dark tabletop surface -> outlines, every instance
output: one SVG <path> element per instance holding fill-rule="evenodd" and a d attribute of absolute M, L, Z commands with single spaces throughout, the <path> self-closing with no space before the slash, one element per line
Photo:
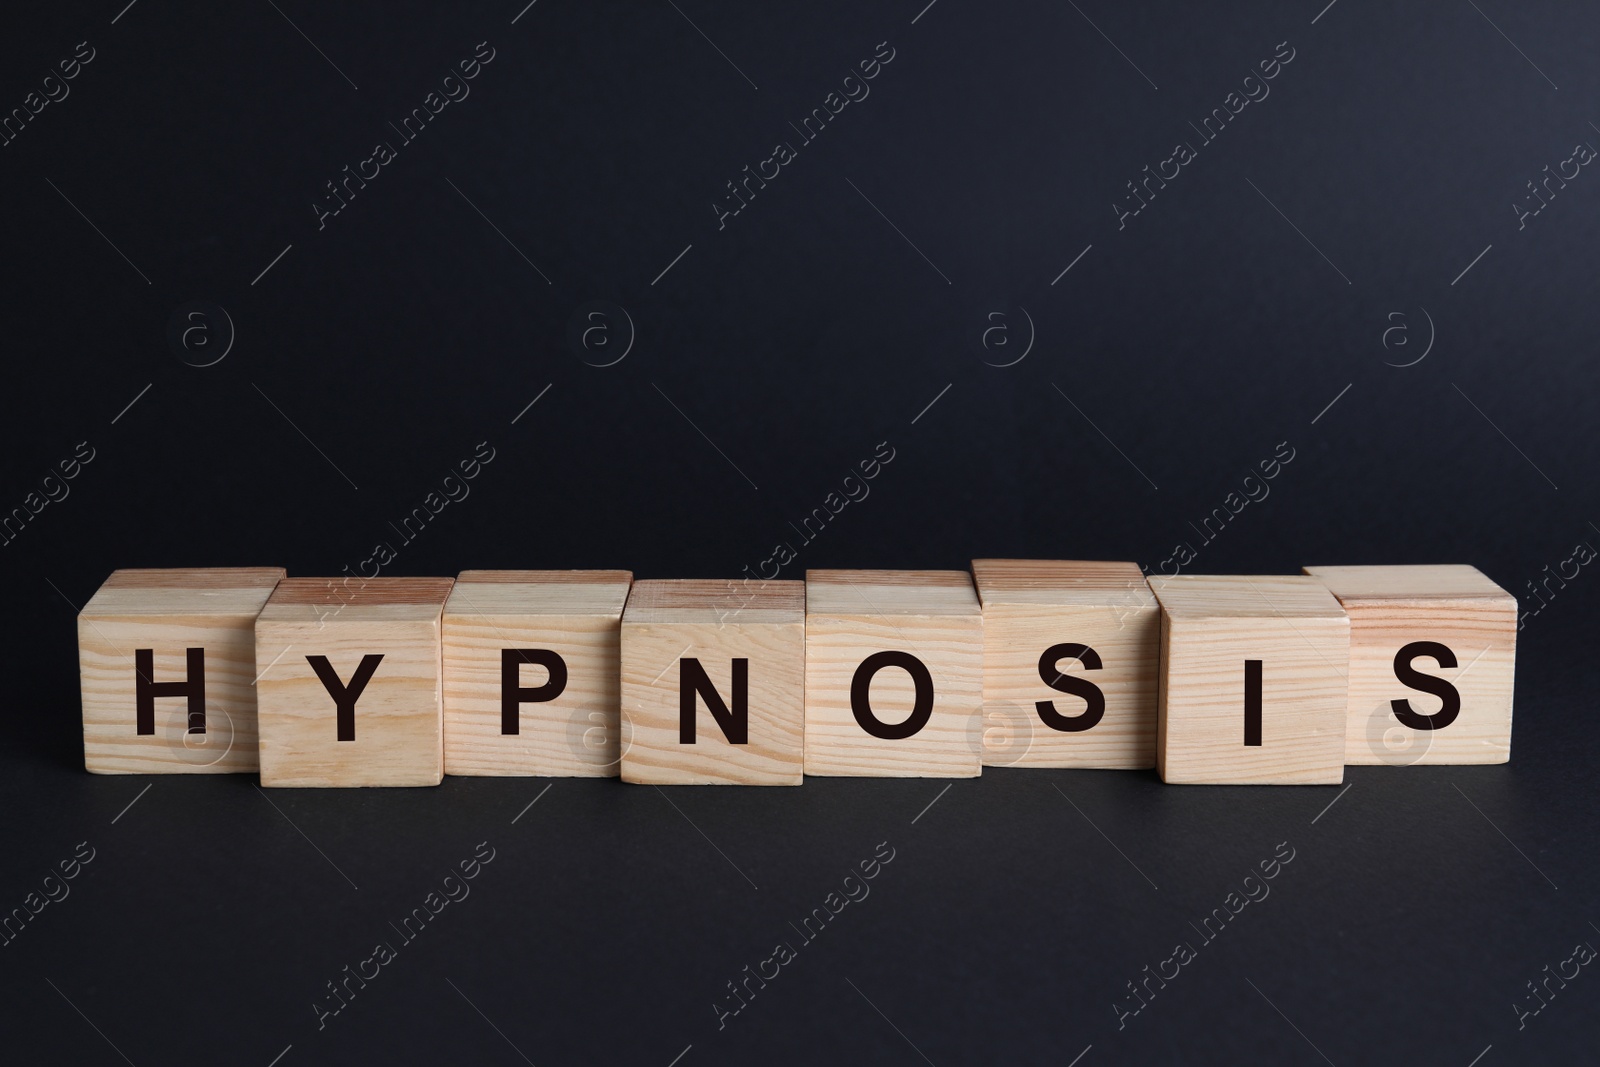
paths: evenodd
<path fill-rule="evenodd" d="M 8 602 L 0 909 L 21 907 L 63 861 L 76 873 L 0 953 L 5 1060 L 18 1063 L 934 1063 L 1554 1064 L 1594 1062 L 1600 983 L 1580 961 L 1599 941 L 1594 650 L 1600 578 L 1570 561 L 1600 538 L 1594 408 L 1600 121 L 1600 14 L 1574 3 L 1116 5 L 1107 2 L 742 5 L 695 1 L 341 5 L 112 2 L 6 12 L 0 46 L 7 388 L 0 392 L 1 511 L 44 503 L 0 545 Z M 1346 788 L 1164 787 L 1153 773 L 996 769 L 973 781 L 809 779 L 800 789 L 627 787 L 613 780 L 449 779 L 436 790 L 260 791 L 253 777 L 92 777 L 82 769 L 73 614 L 115 567 L 279 565 L 306 577 L 359 569 L 381 541 L 397 542 L 383 573 L 450 576 L 465 568 L 622 567 L 641 577 L 714 577 L 818 567 L 963 568 L 972 557 L 1123 559 L 1196 573 L 1284 573 L 1317 563 L 1474 563 L 1522 600 L 1513 759 L 1500 767 L 1351 767 Z M 495 458 L 410 544 L 390 529 L 485 442 Z M 893 453 L 870 489 L 808 542 L 793 528 L 877 450 Z M 1194 528 L 1275 452 L 1293 453 L 1270 488 L 1207 541 Z M 1274 858 L 1271 888 L 1207 942 L 1198 923 Z M 877 873 L 812 941 L 800 922 L 872 859 Z M 475 876 L 409 941 L 397 927 L 475 856 Z M 384 942 L 393 955 L 338 1013 L 329 989 Z M 1130 992 L 1182 942 L 1194 955 L 1152 998 Z M 790 956 L 752 997 L 729 993 L 782 945 Z"/>

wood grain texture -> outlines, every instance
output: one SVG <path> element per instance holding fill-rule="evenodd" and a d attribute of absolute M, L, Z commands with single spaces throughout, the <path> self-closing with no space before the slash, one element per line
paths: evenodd
<path fill-rule="evenodd" d="M 1509 759 L 1512 725 L 1517 603 L 1515 597 L 1472 566 L 1463 565 L 1424 565 L 1416 566 L 1307 566 L 1304 572 L 1322 581 L 1344 607 L 1351 620 L 1350 676 L 1345 762 L 1356 765 L 1470 764 L 1503 763 Z M 1453 652 L 1457 666 L 1445 669 L 1429 656 L 1411 661 L 1420 672 L 1450 681 L 1460 696 L 1460 709 L 1454 721 L 1442 729 L 1415 730 L 1398 721 L 1391 701 L 1403 698 L 1417 714 L 1433 715 L 1442 709 L 1442 698 L 1407 687 L 1396 678 L 1395 657 L 1402 647 L 1417 641 L 1440 642 Z"/>
<path fill-rule="evenodd" d="M 456 577 L 456 583 L 525 585 L 532 584 L 543 586 L 575 585 L 581 587 L 577 593 L 594 602 L 596 586 L 610 586 L 618 583 L 631 586 L 633 572 L 625 570 L 603 569 L 567 569 L 563 570 L 465 570 Z"/>
<path fill-rule="evenodd" d="M 216 593 L 220 599 L 204 598 L 193 601 L 202 607 L 223 605 L 217 609 L 231 613 L 254 604 L 257 590 L 269 595 L 284 575 L 283 569 L 275 567 L 216 567 L 211 568 L 158 568 L 120 569 L 112 573 L 101 586 L 99 592 L 109 594 L 123 590 L 171 590 Z"/>
<path fill-rule="evenodd" d="M 1338 784 L 1343 778 L 1350 621 L 1336 599 L 1315 579 L 1303 576 L 1180 576 L 1149 579 L 1163 610 L 1157 766 L 1164 781 L 1175 783 L 1246 784 Z M 1260 745 L 1245 745 L 1245 682 L 1247 660 L 1261 661 Z"/>
<path fill-rule="evenodd" d="M 1137 563 L 1128 562 L 1003 560 L 973 560 L 972 570 L 983 612 L 984 765 L 1140 769 L 1155 767 L 1160 609 Z M 1081 719 L 1090 709 L 1085 697 L 1061 692 L 1041 680 L 1040 655 L 1059 644 L 1081 644 L 1098 656 L 1099 669 L 1089 669 L 1081 658 L 1060 658 L 1051 667 L 1062 675 L 1096 686 L 1104 698 L 1100 720 L 1086 730 L 1054 730 L 1036 708 L 1037 701 L 1050 701 L 1056 715 Z"/>
<path fill-rule="evenodd" d="M 743 582 L 645 581 L 635 583 L 621 623 L 622 777 L 625 782 L 656 785 L 692 784 L 800 785 L 804 767 L 806 638 L 803 583 L 796 581 Z M 680 698 L 685 658 L 696 659 L 731 713 L 734 707 L 733 660 L 747 659 L 747 742 L 732 744 L 701 697 L 695 696 L 695 743 L 680 743 Z"/>
<path fill-rule="evenodd" d="M 1043 605 L 1082 604 L 1099 608 L 1107 603 L 1132 607 L 1155 607 L 1156 603 L 1138 563 L 1117 561 L 980 559 L 972 561 L 972 570 L 980 601 L 986 608 L 992 605 Z"/>
<path fill-rule="evenodd" d="M 847 570 L 813 569 L 806 572 L 806 611 L 838 615 L 856 614 L 929 616 L 970 614 L 976 601 L 970 574 L 964 571 L 936 571 L 853 569 Z"/>
<path fill-rule="evenodd" d="M 257 616 L 284 573 L 282 567 L 116 570 L 79 613 L 77 623 L 86 769 L 95 773 L 211 773 L 254 772 L 257 768 L 257 713 L 254 627 Z M 137 734 L 136 650 L 151 650 L 151 683 L 183 682 L 189 677 L 187 648 L 204 649 L 205 732 L 189 733 L 188 701 L 183 695 L 154 698 L 154 734 Z"/>
<path fill-rule="evenodd" d="M 632 580 L 630 571 L 467 571 L 459 575 L 443 613 L 444 774 L 490 776 L 615 777 L 620 771 L 620 623 Z M 545 649 L 559 655 L 566 671 L 566 685 L 553 699 L 521 704 L 517 734 L 502 733 L 502 651 L 506 649 Z M 520 686 L 537 688 L 549 680 L 548 669 L 532 664 L 520 666 Z"/>
<path fill-rule="evenodd" d="M 903 777 L 976 777 L 982 772 L 983 615 L 969 574 L 956 571 L 885 571 L 809 570 L 806 579 L 805 771 L 814 775 Z M 908 652 L 927 666 L 935 697 L 927 723 L 910 738 L 888 739 L 867 734 L 854 715 L 850 690 L 857 671 L 867 656 L 886 651 Z M 915 686 L 908 671 L 890 666 L 875 674 L 869 689 L 871 710 L 878 721 L 892 725 L 907 721 L 914 708 Z"/>
<path fill-rule="evenodd" d="M 293 614 L 283 609 L 295 606 L 313 609 L 302 614 L 308 617 L 324 617 L 334 611 L 364 607 L 392 607 L 400 610 L 373 615 L 391 619 L 428 617 L 432 605 L 448 596 L 455 579 L 422 577 L 366 578 L 294 578 L 280 582 L 271 599 L 275 618 L 285 618 Z"/>
<path fill-rule="evenodd" d="M 453 579 L 379 578 L 365 580 L 323 579 L 284 579 L 256 620 L 256 659 L 262 666 L 257 685 L 262 785 L 272 786 L 435 786 L 442 780 L 443 744 L 441 616 Z M 354 739 L 338 741 L 336 703 L 307 660 L 309 656 L 325 656 L 342 683 L 350 683 L 365 655 L 383 656 L 354 706 Z"/>

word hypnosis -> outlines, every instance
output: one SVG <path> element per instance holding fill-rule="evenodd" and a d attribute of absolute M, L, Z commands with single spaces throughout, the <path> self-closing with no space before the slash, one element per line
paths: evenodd
<path fill-rule="evenodd" d="M 1264 101 L 1270 93 L 1270 88 L 1266 83 L 1276 77 L 1297 55 L 1286 40 L 1276 46 L 1273 58 L 1258 61 L 1259 79 L 1253 72 L 1242 80 L 1243 96 L 1237 91 L 1230 91 L 1223 100 L 1196 128 L 1191 121 L 1190 126 L 1200 135 L 1202 147 L 1214 141 L 1233 119 L 1251 103 Z M 1180 176 L 1182 169 L 1199 156 L 1197 149 L 1187 142 L 1181 142 L 1173 147 L 1172 155 L 1158 163 L 1154 175 L 1149 164 L 1143 168 L 1144 178 L 1137 186 L 1133 179 L 1125 183 L 1133 196 L 1124 199 L 1139 206 L 1127 210 L 1117 203 L 1111 204 L 1119 222 L 1119 231 L 1125 227 L 1126 219 L 1139 214 L 1166 184 Z M 1141 185 L 1147 195 L 1141 196 L 1139 190 Z"/>
<path fill-rule="evenodd" d="M 799 126 L 789 123 L 803 139 L 801 145 L 808 144 L 815 139 L 832 119 L 838 115 L 851 103 L 864 101 L 871 91 L 866 82 L 876 77 L 898 54 L 885 40 L 876 46 L 873 58 L 861 60 L 857 65 L 859 77 L 854 73 L 845 76 L 841 82 L 842 96 L 838 90 L 828 92 L 820 107 L 815 107 Z M 797 158 L 798 153 L 792 142 L 786 141 L 776 145 L 771 156 L 757 164 L 755 174 L 747 164 L 739 185 L 730 179 L 726 184 L 732 195 L 712 204 L 719 223 L 719 231 L 725 228 L 727 219 L 739 214 L 756 195 L 756 189 L 751 188 L 752 180 L 759 189 L 766 189 L 766 181 L 775 180 L 781 173 L 781 168 Z"/>
<path fill-rule="evenodd" d="M 464 101 L 472 91 L 466 83 L 476 77 L 496 56 L 496 51 L 485 42 L 478 43 L 473 58 L 458 61 L 459 78 L 453 73 L 443 77 L 440 84 L 444 96 L 438 91 L 427 92 L 420 107 L 414 107 L 397 128 L 392 121 L 388 124 L 402 137 L 401 146 L 412 142 L 434 117 L 438 116 L 450 103 Z M 366 187 L 366 182 L 378 178 L 382 168 L 397 158 L 397 152 L 390 142 L 381 142 L 373 147 L 372 155 L 358 163 L 353 174 L 349 165 L 342 167 L 343 178 L 337 187 L 334 180 L 325 183 L 337 206 L 332 208 L 326 196 L 324 202 L 311 204 L 318 221 L 318 231 L 324 229 L 328 218 L 338 215 L 356 195 L 357 191 Z M 345 196 L 340 196 L 339 187 L 344 189 Z"/>

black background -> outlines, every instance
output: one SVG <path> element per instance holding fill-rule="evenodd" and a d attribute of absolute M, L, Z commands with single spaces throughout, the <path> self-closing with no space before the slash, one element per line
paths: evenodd
<path fill-rule="evenodd" d="M 258 791 L 252 777 L 96 777 L 82 771 L 73 614 L 114 567 L 274 564 L 302 576 L 354 570 L 460 459 L 487 440 L 495 460 L 384 573 L 445 576 L 470 567 L 625 567 L 642 577 L 736 576 L 794 542 L 787 578 L 816 566 L 963 567 L 973 555 L 1140 560 L 1154 573 L 1187 540 L 1198 572 L 1293 572 L 1306 563 L 1473 562 L 1537 610 L 1527 584 L 1600 537 L 1594 491 L 1596 196 L 1587 167 L 1519 230 L 1528 182 L 1600 138 L 1599 16 L 1584 4 L 1490 2 L 1176 5 L 935 3 L 742 5 L 693 2 L 322 5 L 110 2 L 6 14 L 0 108 L 14 108 L 84 39 L 96 57 L 0 154 L 6 341 L 1 509 L 16 507 L 84 440 L 96 458 L 0 552 L 8 601 L 0 907 L 9 911 L 85 839 L 95 861 L 0 954 L 6 1056 L 39 1063 L 393 1063 L 1036 1062 L 1545 1064 L 1593 1059 L 1600 979 L 1583 974 L 1519 1031 L 1513 1003 L 1583 940 L 1597 944 L 1591 574 L 1566 582 L 1520 633 L 1513 762 L 1494 767 L 1352 768 L 1335 788 L 1166 788 L 1151 773 L 995 770 L 965 782 L 817 779 L 798 789 L 649 789 L 591 780 L 448 779 L 438 790 Z M 484 840 L 496 853 L 471 889 L 320 1032 L 310 1004 Z M 896 852 L 871 889 L 720 1032 L 711 1003 L 883 841 Z M 1272 889 L 1120 1032 L 1112 1004 L 1282 841 L 1296 850 Z M 320 229 L 312 204 L 484 40 L 496 57 L 395 161 Z M 886 40 L 893 62 L 724 229 L 711 205 Z M 896 458 L 811 545 L 790 530 L 883 441 Z M 168 341 L 173 312 L 197 299 L 224 307 L 237 333 L 225 360 Z M 1212 543 L 1191 529 L 1284 441 L 1296 458 Z M 637 333 L 627 357 L 590 349 L 568 343 L 575 312 L 598 299 L 624 308 Z M 1191 130 L 1282 43 L 1295 57 L 1212 144 Z M 1113 205 L 1181 140 L 1199 156 L 1121 229 Z"/>

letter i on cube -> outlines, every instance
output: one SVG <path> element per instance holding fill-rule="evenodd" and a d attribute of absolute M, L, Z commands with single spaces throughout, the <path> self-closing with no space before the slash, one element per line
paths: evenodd
<path fill-rule="evenodd" d="M 1157 767 L 1165 782 L 1228 784 L 1338 784 L 1343 778 L 1351 621 L 1338 602 L 1317 579 L 1303 576 L 1206 576 L 1151 577 L 1150 585 L 1163 609 Z"/>

